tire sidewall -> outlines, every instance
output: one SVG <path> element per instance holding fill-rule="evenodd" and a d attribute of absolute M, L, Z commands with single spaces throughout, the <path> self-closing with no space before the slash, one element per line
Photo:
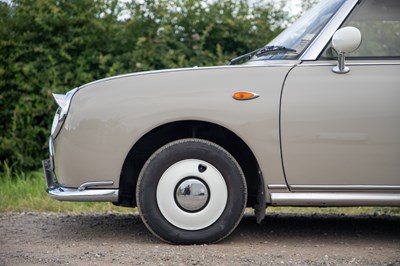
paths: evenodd
<path fill-rule="evenodd" d="M 246 204 L 247 194 L 246 183 L 241 168 L 233 157 L 226 151 L 217 145 L 208 141 L 193 139 L 186 139 L 173 142 L 161 148 L 150 157 L 143 168 L 139 176 L 136 195 L 139 211 L 145 224 L 155 235 L 168 242 L 180 244 L 195 244 L 216 242 L 229 235 L 237 225 L 243 214 Z M 228 194 L 227 202 L 224 210 L 220 217 L 211 225 L 203 229 L 197 230 L 186 230 L 178 228 L 167 221 L 163 216 L 158 207 L 156 196 L 157 186 L 160 179 L 163 174 L 168 168 L 176 163 L 187 159 L 195 159 L 202 160 L 214 166 L 222 175 L 226 183 Z"/>

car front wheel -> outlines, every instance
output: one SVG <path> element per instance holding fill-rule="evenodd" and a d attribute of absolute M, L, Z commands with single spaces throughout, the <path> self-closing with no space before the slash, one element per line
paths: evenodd
<path fill-rule="evenodd" d="M 217 242 L 229 235 L 235 228 L 239 222 L 246 206 L 247 194 L 246 182 L 241 168 L 234 158 L 223 148 L 209 141 L 197 139 L 184 139 L 169 143 L 158 150 L 148 159 L 139 176 L 136 193 L 137 205 L 143 221 L 149 230 L 164 241 L 179 244 L 196 244 Z"/>

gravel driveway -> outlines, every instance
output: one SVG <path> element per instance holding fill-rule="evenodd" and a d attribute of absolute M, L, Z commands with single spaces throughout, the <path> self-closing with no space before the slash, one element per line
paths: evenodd
<path fill-rule="evenodd" d="M 165 244 L 150 234 L 141 221 L 137 213 L 131 215 L 110 213 L 100 214 L 51 214 L 29 213 L 0 213 L 0 265 L 108 265 L 112 264 L 119 265 L 400 265 L 400 216 L 356 216 L 303 214 L 268 214 L 262 224 L 258 225 L 253 216 L 245 216 L 238 227 L 231 236 L 218 244 L 210 245 L 181 246 Z"/>

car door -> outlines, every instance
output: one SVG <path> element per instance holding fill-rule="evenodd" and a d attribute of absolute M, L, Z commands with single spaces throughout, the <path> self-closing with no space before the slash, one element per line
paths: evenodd
<path fill-rule="evenodd" d="M 346 59 L 346 65 L 350 68 L 350 72 L 345 74 L 335 74 L 331 68 L 336 64 L 333 60 L 335 53 L 328 44 L 317 61 L 305 62 L 292 69 L 287 78 L 282 92 L 281 115 L 281 137 L 283 165 L 287 183 L 292 191 L 301 190 L 400 190 L 400 1 L 386 0 L 381 1 L 365 0 L 358 5 L 343 26 L 351 25 L 360 29 L 363 40 L 358 50 Z"/>

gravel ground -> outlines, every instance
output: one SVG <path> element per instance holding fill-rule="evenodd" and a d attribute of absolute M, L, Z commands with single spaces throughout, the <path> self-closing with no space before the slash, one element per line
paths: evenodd
<path fill-rule="evenodd" d="M 161 242 L 148 232 L 137 213 L 131 214 L 117 214 L 111 213 L 93 214 L 0 213 L 0 265 L 127 265 L 400 265 L 400 216 L 357 216 L 306 214 L 301 215 L 291 214 L 269 214 L 259 226 L 252 215 L 245 216 L 232 235 L 218 244 L 185 246 L 171 245 Z"/>

